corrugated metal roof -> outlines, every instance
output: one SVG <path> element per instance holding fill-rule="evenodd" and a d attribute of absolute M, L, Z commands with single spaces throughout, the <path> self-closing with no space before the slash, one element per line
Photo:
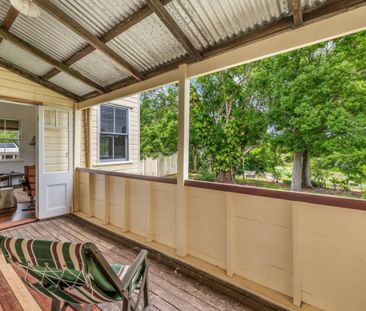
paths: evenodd
<path fill-rule="evenodd" d="M 63 72 L 59 74 L 50 79 L 49 81 L 54 83 L 71 92 L 79 96 L 82 96 L 91 92 L 95 91 L 93 88 L 78 80 Z"/>
<path fill-rule="evenodd" d="M 328 0 L 301 0 L 302 7 L 304 11 L 310 10 L 320 6 L 324 4 Z"/>
<path fill-rule="evenodd" d="M 1 1 L 0 2 L 0 24 L 2 24 L 2 22 L 4 19 L 10 7 L 10 5 L 8 1 L 3 0 Z"/>
<path fill-rule="evenodd" d="M 203 50 L 235 37 L 276 21 L 291 14 L 287 0 L 173 0 L 165 6 L 168 11 L 197 49 Z M 144 73 L 158 67 L 171 62 L 187 54 L 181 45 L 155 14 L 154 13 L 106 44 L 127 60 L 133 67 Z M 87 42 L 42 9 L 40 18 L 31 18 L 20 14 L 9 31 L 61 62 L 66 60 L 86 46 Z M 145 0 L 50 0 L 96 36 L 101 36 L 147 4 Z M 74 68 L 90 79 L 103 86 L 109 85 L 128 78 L 129 74 L 125 72 L 101 52 L 95 51 L 73 65 Z M 0 56 L 38 75 L 42 75 L 50 70 L 51 66 L 7 43 L 0 45 Z M 75 94 L 84 95 L 94 89 L 62 72 L 50 80 Z M 311 10 L 327 2 L 326 0 L 301 0 L 305 11 Z M 0 22 L 4 18 L 9 8 L 9 0 L 0 0 Z"/>
<path fill-rule="evenodd" d="M 110 0 L 106 1 L 90 0 L 75 0 L 71 1 L 67 0 L 50 0 L 56 5 L 96 36 L 101 36 L 108 31 L 140 9 L 144 5 L 146 1 L 140 0 Z"/>
<path fill-rule="evenodd" d="M 3 40 L 0 45 L 0 57 L 1 57 L 37 75 L 41 76 L 50 71 L 53 67 L 47 63 L 27 52 L 21 49 L 7 41 Z"/>
<path fill-rule="evenodd" d="M 152 14 L 111 41 L 106 44 L 121 55 L 136 68 L 141 71 L 145 71 L 170 61 L 187 53 L 180 44 L 155 14 Z"/>
<path fill-rule="evenodd" d="M 124 79 L 128 77 L 127 73 L 122 71 L 115 63 L 110 61 L 105 55 L 100 52 L 96 50 L 90 54 L 80 60 L 72 66 L 74 68 L 79 71 L 90 79 L 103 86 L 111 84 Z"/>
<path fill-rule="evenodd" d="M 85 41 L 72 31 L 42 9 L 40 17 L 36 18 L 31 18 L 21 14 L 19 14 L 15 22 L 11 28 L 10 32 L 36 47 L 59 61 L 63 61 L 65 60 L 74 54 L 87 44 Z"/>
<path fill-rule="evenodd" d="M 260 27 L 267 24 L 289 15 L 288 0 L 253 0 L 239 1 L 235 0 L 217 1 L 203 0 L 199 1 L 191 0 L 174 0 L 166 6 L 168 10 L 178 24 L 197 49 L 201 50 L 208 47 L 230 38 Z"/>

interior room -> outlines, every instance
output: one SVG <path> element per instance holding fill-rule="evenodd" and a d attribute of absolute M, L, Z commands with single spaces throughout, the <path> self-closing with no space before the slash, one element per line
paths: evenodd
<path fill-rule="evenodd" d="M 0 104 L 0 227 L 11 225 L 15 222 L 24 222 L 35 218 L 35 175 L 36 153 L 36 126 L 37 114 L 35 106 L 22 104 L 18 104 L 2 101 Z"/>

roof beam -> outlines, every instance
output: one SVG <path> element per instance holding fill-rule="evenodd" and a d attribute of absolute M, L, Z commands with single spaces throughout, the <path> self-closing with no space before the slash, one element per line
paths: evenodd
<path fill-rule="evenodd" d="M 290 10 L 292 11 L 293 21 L 293 23 L 294 27 L 298 27 L 302 25 L 303 23 L 303 18 L 302 9 L 301 0 L 288 0 Z"/>
<path fill-rule="evenodd" d="M 88 85 L 96 89 L 102 93 L 105 93 L 105 89 L 101 86 L 93 81 L 84 76 L 77 71 L 71 68 L 67 67 L 67 66 L 51 57 L 47 54 L 35 47 L 23 40 L 15 36 L 8 31 L 2 27 L 0 27 L 0 37 L 10 42 L 20 48 L 28 52 L 41 59 L 62 71 L 66 73 Z"/>
<path fill-rule="evenodd" d="M 33 2 L 46 11 L 70 29 L 76 33 L 91 45 L 112 60 L 130 74 L 138 80 L 143 80 L 143 75 L 134 68 L 122 57 L 109 47 L 102 41 L 92 34 L 85 28 L 72 18 L 60 9 L 50 1 L 46 0 L 33 0 Z"/>
<path fill-rule="evenodd" d="M 9 30 L 15 21 L 19 13 L 13 6 L 10 6 L 10 7 L 6 15 L 2 24 L 2 27 L 7 30 Z M 1 37 L 0 39 L 0 43 L 1 43 L 3 39 Z"/>
<path fill-rule="evenodd" d="M 61 95 L 79 102 L 79 97 L 63 88 L 49 81 L 44 80 L 40 77 L 26 70 L 21 67 L 14 64 L 0 57 L 0 67 L 15 73 L 29 80 L 49 89 Z"/>
<path fill-rule="evenodd" d="M 121 22 L 116 26 L 104 34 L 100 39 L 104 43 L 108 42 L 112 40 L 136 24 L 152 14 L 153 12 L 148 5 L 144 5 L 142 8 Z M 65 65 L 70 66 L 91 53 L 97 49 L 93 45 L 88 45 L 76 53 L 64 62 Z M 52 78 L 60 72 L 56 67 L 43 76 L 42 78 L 47 80 Z M 167 4 L 173 0 L 163 0 L 163 4 Z"/>
<path fill-rule="evenodd" d="M 147 3 L 150 7 L 156 14 L 159 18 L 180 43 L 187 52 L 193 57 L 197 60 L 201 59 L 201 55 L 192 44 L 189 39 L 166 9 L 163 4 L 160 0 L 147 0 Z"/>

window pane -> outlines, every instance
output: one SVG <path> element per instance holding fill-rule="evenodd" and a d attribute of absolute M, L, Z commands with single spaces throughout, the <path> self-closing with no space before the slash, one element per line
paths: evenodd
<path fill-rule="evenodd" d="M 125 109 L 120 109 L 116 108 L 115 111 L 115 133 L 127 133 L 127 110 Z"/>
<path fill-rule="evenodd" d="M 101 134 L 100 137 L 100 159 L 112 159 L 113 157 L 113 136 L 111 135 Z"/>
<path fill-rule="evenodd" d="M 102 104 L 101 109 L 101 132 L 110 132 L 110 133 L 114 132 L 114 128 L 113 111 L 114 111 L 113 107 L 103 106 Z"/>
<path fill-rule="evenodd" d="M 19 121 L 17 120 L 6 120 L 6 130 L 19 130 Z"/>
<path fill-rule="evenodd" d="M 5 128 L 5 120 L 1 119 L 0 120 L 0 130 L 4 130 Z"/>
<path fill-rule="evenodd" d="M 119 159 L 126 159 L 127 157 L 127 137 L 125 136 L 114 135 L 114 158 Z"/>

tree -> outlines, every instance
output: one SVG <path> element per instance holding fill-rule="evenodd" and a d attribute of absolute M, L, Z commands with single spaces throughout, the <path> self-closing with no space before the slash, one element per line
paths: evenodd
<path fill-rule="evenodd" d="M 141 139 L 141 158 L 151 157 L 155 158 L 162 154 L 163 155 L 169 155 L 174 154 L 177 150 L 178 124 L 178 104 L 177 85 L 171 85 L 165 87 L 143 93 L 141 96 L 141 127 L 140 131 Z"/>
<path fill-rule="evenodd" d="M 361 147 L 365 148 L 365 110 L 366 94 L 365 71 L 357 57 L 353 57 L 347 54 L 351 46 L 356 49 L 351 38 L 341 39 L 320 44 L 273 57 L 260 62 L 255 75 L 257 89 L 261 91 L 260 98 L 268 107 L 268 117 L 270 128 L 271 143 L 288 152 L 292 152 L 294 156 L 291 189 L 298 191 L 303 187 L 311 186 L 310 175 L 310 157 L 315 156 L 324 156 L 336 153 L 353 152 Z M 365 47 L 365 35 L 363 35 L 363 47 Z M 353 40 L 361 40 L 356 35 Z M 362 50 L 362 55 L 366 54 Z"/>
<path fill-rule="evenodd" d="M 263 114 L 263 110 L 260 104 L 252 94 L 249 85 L 250 77 L 254 64 L 242 66 L 201 77 L 192 82 L 191 123 L 195 137 L 201 144 L 203 153 L 210 161 L 212 169 L 216 174 L 218 182 L 234 182 L 235 171 L 241 162 L 244 150 L 250 146 L 254 146 L 258 144 L 267 127 Z"/>

